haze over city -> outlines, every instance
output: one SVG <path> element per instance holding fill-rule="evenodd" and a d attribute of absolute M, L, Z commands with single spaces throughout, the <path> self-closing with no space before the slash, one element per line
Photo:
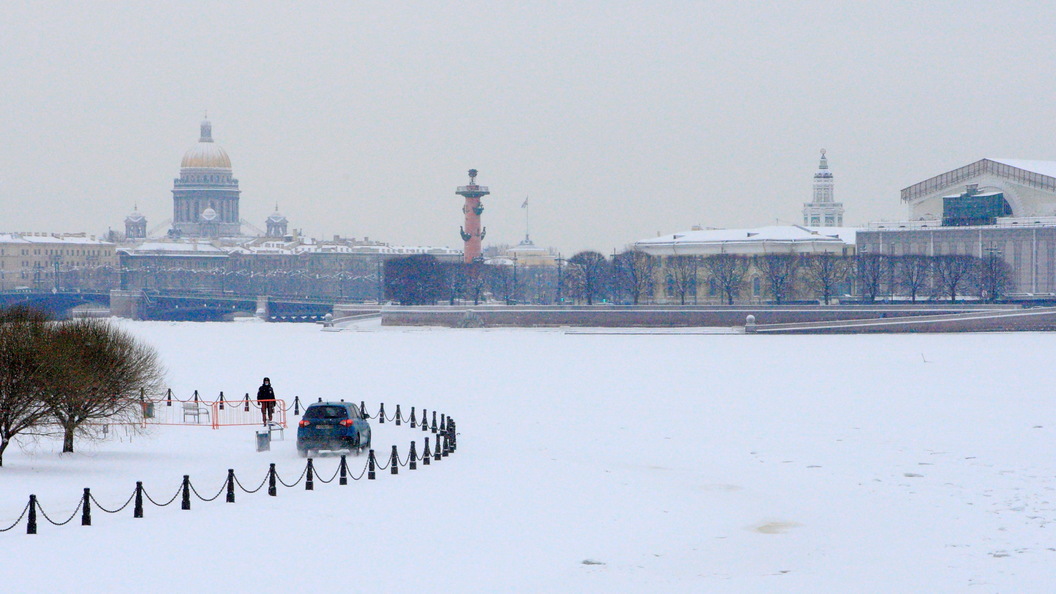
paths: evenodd
<path fill-rule="evenodd" d="M 799 221 L 821 148 L 826 148 L 848 225 L 905 217 L 898 190 L 947 169 L 985 157 L 1056 160 L 1049 105 L 1056 82 L 1040 74 L 1051 61 L 1056 8 L 1023 3 L 837 5 L 823 2 L 760 4 L 691 3 L 459 4 L 401 6 L 358 2 L 354 7 L 280 3 L 78 4 L 33 2 L 0 6 L 0 35 L 3 39 L 0 195 L 5 231 L 101 232 L 121 227 L 124 216 L 136 206 L 156 227 L 172 216 L 172 180 L 179 173 L 180 156 L 197 141 L 199 122 L 207 111 L 216 141 L 228 152 L 242 191 L 241 217 L 259 227 L 276 206 L 306 235 L 368 236 L 395 244 L 460 246 L 461 199 L 453 193 L 473 167 L 493 192 L 486 202 L 487 243 L 515 243 L 525 235 L 523 201 L 528 196 L 533 240 L 569 253 L 586 248 L 607 252 L 642 238 L 697 226 L 728 227 Z"/>

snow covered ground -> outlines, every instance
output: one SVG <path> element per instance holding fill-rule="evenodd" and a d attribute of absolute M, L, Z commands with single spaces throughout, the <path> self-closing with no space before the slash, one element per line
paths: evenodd
<path fill-rule="evenodd" d="M 459 421 L 459 452 L 429 467 L 342 486 L 317 483 L 315 491 L 280 488 L 278 496 L 238 494 L 236 504 L 193 502 L 191 511 L 147 506 L 144 519 L 94 512 L 92 527 L 40 525 L 39 535 L 25 535 L 23 527 L 0 535 L 0 584 L 9 592 L 300 592 L 318 580 L 364 592 L 1050 592 L 1056 582 L 1056 425 L 1051 376 L 1056 334 L 797 336 L 566 333 L 560 330 L 464 330 L 363 327 L 330 333 L 310 325 L 120 322 L 161 352 L 176 394 L 251 393 L 267 374 L 281 397 L 364 399 L 372 413 L 380 402 L 447 412 Z M 249 487 L 258 484 L 272 461 L 286 481 L 300 473 L 293 429 L 267 453 L 256 453 L 253 428 L 162 427 L 142 437 L 122 433 L 63 457 L 51 440 L 10 447 L 0 472 L 0 528 L 12 523 L 33 492 L 52 519 L 69 517 L 86 486 L 107 506 L 121 505 L 141 479 L 153 497 L 169 499 L 186 473 L 206 497 L 215 494 L 231 467 Z M 374 421 L 374 441 L 380 458 L 424 433 Z M 337 459 L 318 459 L 319 474 L 329 478 Z"/>

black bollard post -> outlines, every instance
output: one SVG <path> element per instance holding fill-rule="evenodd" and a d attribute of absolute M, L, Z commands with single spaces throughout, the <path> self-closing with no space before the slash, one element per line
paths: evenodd
<path fill-rule="evenodd" d="M 171 388 L 167 389 L 166 402 L 167 402 L 166 406 L 172 407 L 172 397 L 173 397 Z"/>
<path fill-rule="evenodd" d="M 393 476 L 398 474 L 399 460 L 397 450 L 397 446 L 393 444 L 392 451 L 390 461 L 390 472 Z"/>
<path fill-rule="evenodd" d="M 193 400 L 195 403 L 199 402 L 199 395 L 197 390 L 194 390 L 193 395 Z"/>
<path fill-rule="evenodd" d="M 365 408 L 365 402 L 361 400 L 360 410 L 362 414 L 364 419 L 368 419 L 370 415 L 367 412 Z"/>
<path fill-rule="evenodd" d="M 244 412 L 248 412 L 249 410 L 249 395 L 250 394 L 246 393 L 244 399 Z"/>
<path fill-rule="evenodd" d="M 312 458 L 309 458 L 307 464 L 305 490 L 314 490 L 314 469 L 313 462 Z"/>
<path fill-rule="evenodd" d="M 90 488 L 84 488 L 82 506 L 82 511 L 81 526 L 91 526 Z"/>
<path fill-rule="evenodd" d="M 402 415 L 400 406 L 398 403 L 396 406 L 395 421 L 395 425 L 400 427 L 401 423 L 401 415 Z"/>
<path fill-rule="evenodd" d="M 447 431 L 441 434 L 443 442 L 442 453 L 442 457 L 449 457 L 449 441 Z"/>
<path fill-rule="evenodd" d="M 422 431 L 428 431 L 428 424 L 427 409 L 423 408 L 422 413 L 422 419 L 421 423 Z"/>
<path fill-rule="evenodd" d="M 275 464 L 271 463 L 269 467 L 269 487 L 268 492 L 269 496 L 277 496 L 276 483 L 276 475 Z"/>
<path fill-rule="evenodd" d="M 410 445 L 409 460 L 409 470 L 416 470 L 416 456 L 415 443 L 413 440 Z"/>
<path fill-rule="evenodd" d="M 296 415 L 300 415 L 300 407 L 299 396 L 295 396 L 294 407 L 294 414 Z"/>
<path fill-rule="evenodd" d="M 27 529 L 27 534 L 37 534 L 37 504 L 36 495 L 32 494 L 31 493 L 29 501 L 29 507 Z"/>
<path fill-rule="evenodd" d="M 430 429 L 433 434 L 437 434 L 438 433 L 438 429 L 436 415 L 437 414 L 435 410 L 434 410 L 432 414 L 432 422 L 431 427 Z"/>
<path fill-rule="evenodd" d="M 227 484 L 226 503 L 235 503 L 234 478 L 234 470 L 230 468 L 228 472 Z"/>
<path fill-rule="evenodd" d="M 422 459 L 423 465 L 428 466 L 431 462 L 431 455 L 429 441 L 429 437 L 424 437 L 424 443 L 423 454 Z"/>
<path fill-rule="evenodd" d="M 134 518 L 143 518 L 143 487 L 142 481 L 137 481 L 136 486 L 134 509 Z"/>
<path fill-rule="evenodd" d="M 450 448 L 453 453 L 457 448 L 457 433 L 455 423 L 452 419 L 448 418 L 448 430 L 450 441 Z"/>
<path fill-rule="evenodd" d="M 378 415 L 379 423 L 384 423 L 385 421 L 385 414 L 384 403 L 381 403 Z"/>
<path fill-rule="evenodd" d="M 375 468 L 376 464 L 375 459 L 375 454 L 373 449 L 370 449 L 368 456 L 368 480 L 375 480 Z"/>
<path fill-rule="evenodd" d="M 219 403 L 219 410 L 224 410 L 224 394 L 221 390 L 218 401 Z"/>
<path fill-rule="evenodd" d="M 342 454 L 341 457 L 339 469 L 339 485 L 347 485 L 347 468 L 346 455 Z"/>
<path fill-rule="evenodd" d="M 184 475 L 183 480 L 181 510 L 191 510 L 189 479 L 189 475 Z"/>
<path fill-rule="evenodd" d="M 433 456 L 434 461 L 440 461 L 442 456 L 441 449 L 440 436 L 438 435 L 436 439 L 434 458 Z"/>
<path fill-rule="evenodd" d="M 410 420 L 410 426 L 412 429 L 416 428 L 415 409 L 414 405 L 411 407 Z"/>
<path fill-rule="evenodd" d="M 446 420 L 446 416 L 443 414 L 441 414 L 440 430 L 441 432 L 445 432 L 447 427 Z"/>

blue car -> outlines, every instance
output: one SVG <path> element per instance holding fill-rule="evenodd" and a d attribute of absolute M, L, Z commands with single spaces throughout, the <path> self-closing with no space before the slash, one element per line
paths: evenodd
<path fill-rule="evenodd" d="M 297 439 L 297 449 L 301 457 L 307 457 L 310 450 L 346 450 L 356 453 L 370 447 L 371 429 L 357 405 L 347 402 L 320 402 L 310 404 L 306 409 L 298 426 Z"/>

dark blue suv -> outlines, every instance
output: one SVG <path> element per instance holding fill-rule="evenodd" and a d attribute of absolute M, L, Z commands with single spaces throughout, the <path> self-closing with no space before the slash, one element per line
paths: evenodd
<path fill-rule="evenodd" d="M 370 446 L 371 436 L 370 426 L 357 405 L 343 401 L 337 402 L 320 402 L 308 405 L 298 426 L 297 439 L 297 448 L 301 457 L 307 457 L 310 450 L 348 450 L 358 453 Z"/>

